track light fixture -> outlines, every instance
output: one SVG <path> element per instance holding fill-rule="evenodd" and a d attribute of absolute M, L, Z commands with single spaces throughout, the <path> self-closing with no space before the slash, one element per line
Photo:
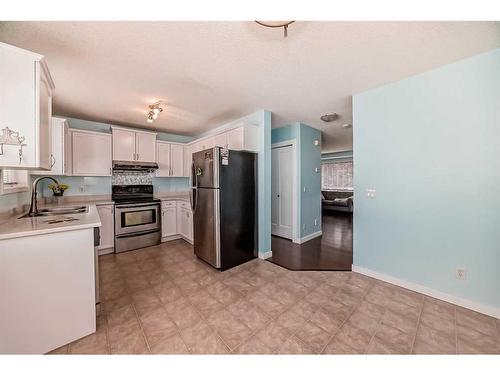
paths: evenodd
<path fill-rule="evenodd" d="M 158 118 L 159 114 L 163 111 L 163 108 L 161 108 L 161 102 L 159 101 L 155 103 L 148 106 L 149 108 L 149 110 L 147 116 L 147 122 L 149 123 L 153 123 L 154 120 Z"/>

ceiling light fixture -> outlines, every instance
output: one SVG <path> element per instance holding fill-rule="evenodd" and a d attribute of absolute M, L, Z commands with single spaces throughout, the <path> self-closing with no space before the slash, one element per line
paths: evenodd
<path fill-rule="evenodd" d="M 288 35 L 287 31 L 289 25 L 295 22 L 296 21 L 253 21 L 260 25 L 265 27 L 274 28 L 279 28 L 283 27 L 284 31 L 284 37 L 286 38 Z"/>
<path fill-rule="evenodd" d="M 148 123 L 152 123 L 155 119 L 157 119 L 159 115 L 163 110 L 163 108 L 161 108 L 161 101 L 159 101 L 155 103 L 148 106 L 149 108 L 149 110 L 147 114 L 147 121 Z"/>
<path fill-rule="evenodd" d="M 340 116 L 336 113 L 332 112 L 331 113 L 327 113 L 321 116 L 320 119 L 325 122 L 331 122 L 336 120 Z"/>

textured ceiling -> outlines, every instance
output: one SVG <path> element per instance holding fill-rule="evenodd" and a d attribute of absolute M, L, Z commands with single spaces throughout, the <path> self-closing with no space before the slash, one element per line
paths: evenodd
<path fill-rule="evenodd" d="M 324 131 L 323 152 L 352 148 L 352 129 L 344 129 L 340 125 L 352 122 L 351 96 L 356 93 L 449 63 L 500 46 L 500 23 L 488 22 L 296 22 L 289 27 L 289 36 L 284 40 L 282 30 L 261 27 L 253 22 L 2 22 L 0 26 L 0 40 L 45 55 L 56 85 L 53 110 L 56 114 L 106 122 L 127 124 L 185 135 L 196 135 L 220 124 L 260 109 L 273 111 L 273 128 L 292 122 L 301 121 Z M 165 101 L 167 108 L 152 126 L 145 122 L 147 105 L 159 99 Z M 338 121 L 327 124 L 321 122 L 320 115 L 331 110 L 340 114 Z"/>

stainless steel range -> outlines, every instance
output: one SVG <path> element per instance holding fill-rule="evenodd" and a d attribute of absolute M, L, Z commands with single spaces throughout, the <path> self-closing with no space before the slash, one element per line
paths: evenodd
<path fill-rule="evenodd" d="M 161 243 L 161 227 L 160 200 L 153 197 L 153 185 L 112 185 L 112 198 L 115 203 L 115 253 L 117 253 L 149 246 L 157 245 Z"/>

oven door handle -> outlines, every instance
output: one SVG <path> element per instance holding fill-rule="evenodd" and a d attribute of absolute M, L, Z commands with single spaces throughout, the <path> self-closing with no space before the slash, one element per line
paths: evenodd
<path fill-rule="evenodd" d="M 124 238 L 135 237 L 144 235 L 152 233 L 159 232 L 159 229 L 156 229 L 152 230 L 138 232 L 134 232 L 129 234 L 117 235 L 114 237 L 119 238 Z"/>
<path fill-rule="evenodd" d="M 141 208 L 148 207 L 154 209 L 158 209 L 159 205 L 160 204 L 153 204 L 155 205 L 148 204 L 144 204 L 146 205 L 127 205 L 123 206 L 117 205 L 115 207 L 116 209 L 133 208 Z"/>

